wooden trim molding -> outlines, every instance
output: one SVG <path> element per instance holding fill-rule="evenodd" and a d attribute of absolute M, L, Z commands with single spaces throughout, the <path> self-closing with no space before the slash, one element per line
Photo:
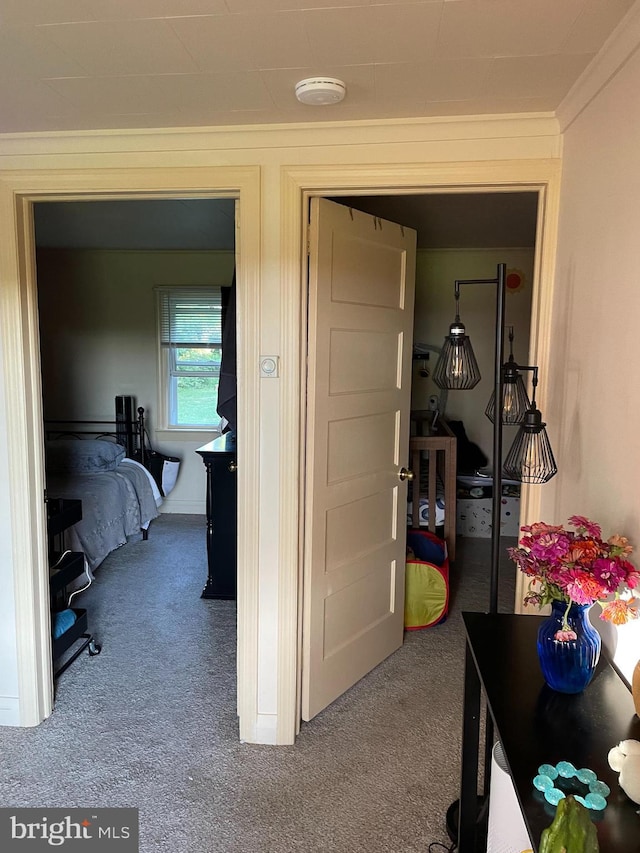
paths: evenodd
<path fill-rule="evenodd" d="M 279 732 L 283 742 L 290 742 L 295 737 L 300 717 L 299 683 L 301 678 L 302 656 L 298 650 L 302 628 L 302 610 L 300 602 L 302 552 L 304 539 L 304 481 L 302 475 L 304 448 L 300 437 L 304 416 L 306 392 L 305 360 L 306 346 L 306 299 L 307 275 L 302 248 L 307 224 L 305 218 L 310 196 L 369 194 L 392 195 L 479 191 L 496 192 L 537 191 L 540 196 L 533 302 L 531 357 L 544 360 L 549 350 L 553 296 L 553 278 L 556 247 L 561 163 L 557 159 L 396 165 L 351 165 L 291 166 L 282 168 L 281 200 L 283 239 L 282 275 L 282 299 L 288 304 L 283 316 L 282 341 L 292 347 L 299 346 L 298 371 L 292 370 L 282 377 L 282 400 L 298 401 L 296 417 L 289 415 L 282 424 L 281 443 L 282 448 L 299 447 L 300 465 L 286 475 L 283 471 L 281 533 L 299 531 L 297 550 L 287 544 L 281 554 L 279 599 L 282 615 L 279 654 L 279 663 L 284 672 L 294 658 L 294 640 L 297 660 L 297 680 L 290 676 L 279 679 L 279 709 L 288 715 L 279 720 Z M 525 488 L 523 516 L 524 520 L 536 517 L 540 504 L 539 493 Z M 550 375 L 545 371 L 538 387 L 538 399 L 544 400 Z M 297 612 L 297 631 L 293 624 L 293 612 Z"/>
<path fill-rule="evenodd" d="M 80 157 L 95 155 L 129 154 L 133 150 L 146 157 L 165 156 L 173 152 L 198 154 L 202 152 L 257 152 L 288 149 L 299 152 L 303 149 L 330 146 L 350 146 L 356 141 L 365 140 L 367 145 L 422 144 L 436 140 L 469 141 L 545 138 L 556 141 L 558 136 L 558 123 L 553 112 L 468 116 L 445 116 L 373 120 L 300 122 L 260 125 L 245 125 L 193 128 L 108 129 L 79 131 L 2 134 L 0 138 L 0 157 L 18 169 L 23 158 L 43 155 Z"/>
<path fill-rule="evenodd" d="M 9 492 L 15 614 L 18 690 L 17 705 L 19 726 L 35 726 L 50 714 L 53 706 L 53 682 L 44 489 L 44 459 L 42 433 L 39 346 L 34 256 L 23 249 L 34 241 L 31 220 L 26 211 L 27 205 L 5 181 L 0 180 L 0 221 L 14 226 L 4 230 L 6 243 L 0 257 L 0 272 L 2 283 L 0 290 L 0 337 L 3 349 L 4 384 L 7 395 L 6 417 L 7 429 L 6 442 L 9 464 Z"/>
<path fill-rule="evenodd" d="M 299 658 L 301 653 L 299 633 L 299 609 L 301 605 L 302 580 L 300 541 L 300 494 L 304 464 L 301 424 L 304 414 L 300 387 L 304 381 L 302 344 L 306 337 L 306 329 L 303 325 L 303 303 L 300 282 L 305 279 L 303 265 L 306 255 L 303 249 L 307 229 L 303 225 L 302 193 L 286 172 L 282 174 L 282 208 L 281 343 L 283 362 L 291 366 L 282 380 L 280 417 L 281 421 L 280 461 L 281 502 L 280 519 L 280 564 L 278 598 L 278 667 L 280 675 L 278 683 L 278 718 L 277 743 L 294 743 L 299 726 Z"/>
<path fill-rule="evenodd" d="M 2 277 L 0 327 L 3 348 L 5 386 L 9 391 L 7 444 L 10 461 L 11 518 L 18 652 L 19 701 L 21 725 L 36 725 L 52 712 L 53 702 L 46 550 L 46 521 L 43 497 L 44 475 L 38 322 L 31 207 L 34 201 L 156 198 L 238 196 L 242 250 L 237 267 L 238 315 L 243 332 L 238 336 L 239 418 L 243 425 L 238 444 L 238 490 L 240 495 L 238 517 L 238 703 L 241 738 L 252 741 L 258 728 L 257 705 L 258 658 L 257 639 L 258 613 L 258 489 L 260 446 L 258 409 L 259 393 L 257 370 L 260 320 L 261 171 L 259 166 L 242 167 L 143 168 L 12 171 L 0 173 L 0 218 L 5 246 L 0 258 Z"/>

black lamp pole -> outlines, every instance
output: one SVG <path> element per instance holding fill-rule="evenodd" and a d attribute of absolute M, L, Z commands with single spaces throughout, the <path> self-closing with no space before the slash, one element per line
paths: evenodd
<path fill-rule="evenodd" d="M 493 493 L 492 516 L 491 567 L 490 584 L 489 613 L 496 613 L 498 609 L 499 563 L 501 526 L 502 468 L 502 434 L 503 426 L 501 413 L 503 392 L 503 364 L 506 276 L 506 264 L 500 263 L 497 268 L 497 276 L 495 280 L 497 287 L 494 366 L 494 385 L 496 405 L 496 415 L 493 426 Z"/>
<path fill-rule="evenodd" d="M 496 306 L 494 364 L 494 388 L 496 413 L 493 422 L 493 455 L 492 470 L 493 482 L 489 612 L 497 614 L 498 606 L 502 480 L 502 449 L 503 427 L 502 417 L 503 377 L 504 325 L 506 282 L 506 264 L 500 263 L 497 267 L 496 277 L 492 279 L 457 280 L 455 284 L 457 293 L 462 284 L 492 285 L 497 287 Z M 485 722 L 485 749 L 484 796 L 478 813 L 486 816 L 488 800 L 493 744 L 493 720 L 487 710 Z M 457 822 L 454 841 L 458 842 L 462 834 L 459 800 L 451 804 L 447 813 L 447 822 Z"/>
<path fill-rule="evenodd" d="M 497 287 L 496 306 L 494 364 L 494 388 L 496 415 L 493 420 L 493 462 L 492 466 L 493 486 L 491 551 L 489 609 L 489 613 L 497 613 L 498 607 L 499 570 L 501 521 L 502 473 L 502 449 L 503 427 L 501 412 L 503 393 L 503 365 L 506 276 L 506 263 L 500 263 L 497 267 L 497 276 L 492 279 L 455 280 L 456 293 L 461 285 L 491 285 Z"/>

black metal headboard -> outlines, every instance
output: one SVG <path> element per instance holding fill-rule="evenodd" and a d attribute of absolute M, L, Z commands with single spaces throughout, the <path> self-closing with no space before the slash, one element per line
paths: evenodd
<path fill-rule="evenodd" d="M 112 421 L 106 420 L 44 420 L 45 439 L 52 439 L 64 437 L 75 437 L 79 439 L 92 437 L 97 438 L 110 438 L 124 447 L 128 458 L 135 459 L 145 465 L 145 426 L 144 407 L 137 408 L 137 416 L 133 418 L 133 412 L 119 410 L 118 402 L 120 398 L 116 398 L 116 419 Z"/>

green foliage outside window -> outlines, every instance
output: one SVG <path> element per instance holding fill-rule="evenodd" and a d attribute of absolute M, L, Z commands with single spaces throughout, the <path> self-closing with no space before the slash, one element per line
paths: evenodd
<path fill-rule="evenodd" d="M 176 393 L 177 425 L 184 426 L 208 426 L 217 421 L 218 417 L 216 411 L 219 374 L 222 355 L 221 347 L 209 348 L 176 348 L 175 353 L 173 373 Z"/>
<path fill-rule="evenodd" d="M 177 425 L 196 426 L 208 426 L 218 421 L 219 417 L 216 412 L 218 384 L 218 377 L 177 377 Z"/>

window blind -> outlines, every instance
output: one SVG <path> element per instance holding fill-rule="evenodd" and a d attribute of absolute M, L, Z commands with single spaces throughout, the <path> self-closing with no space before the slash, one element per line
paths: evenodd
<path fill-rule="evenodd" d="M 162 346 L 195 347 L 209 347 L 222 344 L 221 290 L 218 286 L 198 288 L 157 288 L 159 307 L 160 342 Z"/>

